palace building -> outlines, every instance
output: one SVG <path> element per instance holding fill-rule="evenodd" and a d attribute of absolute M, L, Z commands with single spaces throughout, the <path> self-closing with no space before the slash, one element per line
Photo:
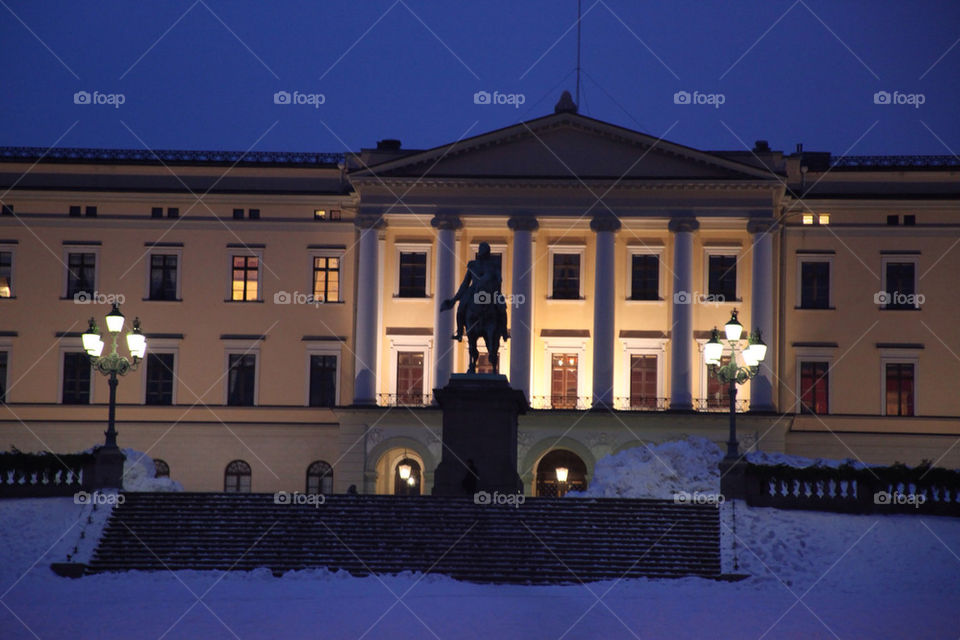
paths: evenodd
<path fill-rule="evenodd" d="M 531 409 L 520 418 L 519 472 L 531 496 L 557 492 L 556 466 L 570 469 L 565 489 L 588 485 L 597 460 L 611 453 L 688 434 L 726 440 L 729 396 L 704 363 L 704 345 L 736 308 L 746 330 L 758 328 L 769 349 L 758 376 L 740 388 L 737 404 L 740 447 L 878 463 L 934 461 L 938 466 L 960 467 L 960 301 L 954 287 L 960 264 L 960 160 L 945 156 L 835 156 L 828 152 L 776 151 L 760 140 L 751 151 L 702 151 L 583 116 L 564 98 L 552 114 L 429 150 L 408 149 L 395 139 L 349 154 L 0 148 L 0 444 L 26 451 L 75 452 L 102 442 L 107 415 L 107 380 L 91 370 L 79 335 L 117 301 L 129 321 L 138 316 L 148 339 L 147 358 L 118 384 L 119 446 L 148 452 L 171 477 L 192 491 L 300 491 L 429 494 L 441 455 L 441 416 L 431 392 L 467 366 L 467 344 L 451 340 L 456 317 L 439 306 L 454 293 L 480 242 L 488 242 L 501 265 L 511 338 L 501 349 L 500 372 L 527 395 Z M 410 480 L 400 479 L 400 463 L 411 466 Z"/>

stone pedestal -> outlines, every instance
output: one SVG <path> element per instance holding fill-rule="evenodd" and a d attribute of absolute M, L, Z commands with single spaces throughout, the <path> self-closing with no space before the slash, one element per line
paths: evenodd
<path fill-rule="evenodd" d="M 84 488 L 88 490 L 95 490 L 112 488 L 121 489 L 124 469 L 125 455 L 117 448 L 100 447 L 94 453 L 94 463 L 84 471 Z"/>
<path fill-rule="evenodd" d="M 441 496 L 468 496 L 480 491 L 517 494 L 524 490 L 517 469 L 517 445 L 518 415 L 526 411 L 527 404 L 523 391 L 511 388 L 505 375 L 491 374 L 453 374 L 446 386 L 433 392 L 443 412 L 443 448 L 440 463 L 435 471 L 433 494 Z"/>

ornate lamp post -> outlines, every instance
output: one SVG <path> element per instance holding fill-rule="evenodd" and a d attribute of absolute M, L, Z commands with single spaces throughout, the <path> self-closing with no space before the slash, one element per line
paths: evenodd
<path fill-rule="evenodd" d="M 738 443 L 736 435 L 736 406 L 737 386 L 746 382 L 757 375 L 760 363 L 765 358 L 767 347 L 762 340 L 758 327 L 750 334 L 745 348 L 740 348 L 740 339 L 743 329 L 737 318 L 737 310 L 733 309 L 730 321 L 724 326 L 724 337 L 731 351 L 730 361 L 725 365 L 720 364 L 724 348 L 719 331 L 714 328 L 712 337 L 705 347 L 705 361 L 710 367 L 710 372 L 722 383 L 729 384 L 729 405 L 730 409 L 729 430 L 729 438 L 727 444 L 727 452 L 723 462 L 730 464 L 738 459 Z M 745 366 L 741 366 L 736 359 L 739 352 Z"/>
<path fill-rule="evenodd" d="M 117 432 L 115 426 L 116 400 L 116 390 L 118 383 L 118 377 L 136 369 L 143 358 L 146 350 L 146 339 L 141 330 L 139 318 L 134 319 L 132 330 L 126 334 L 127 347 L 132 358 L 132 362 L 118 353 L 118 338 L 123 329 L 125 318 L 115 303 L 111 311 L 106 315 L 105 320 L 108 333 L 112 336 L 112 350 L 108 355 L 102 355 L 104 343 L 94 319 L 90 318 L 88 330 L 82 334 L 83 347 L 89 356 L 95 370 L 108 377 L 109 385 L 108 429 L 105 433 L 106 439 L 103 449 L 111 452 L 118 451 L 117 442 Z"/>

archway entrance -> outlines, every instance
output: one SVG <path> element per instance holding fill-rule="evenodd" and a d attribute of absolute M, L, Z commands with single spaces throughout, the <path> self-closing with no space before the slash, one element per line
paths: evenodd
<path fill-rule="evenodd" d="M 400 460 L 394 467 L 394 495 L 403 496 L 417 496 L 421 495 L 422 476 L 420 463 L 411 458 L 407 457 Z"/>
<path fill-rule="evenodd" d="M 537 466 L 536 475 L 536 495 L 540 497 L 561 497 L 571 490 L 580 491 L 585 490 L 587 486 L 586 477 L 586 465 L 580 457 L 571 451 L 563 449 L 555 449 L 543 456 Z M 562 476 L 566 469 L 566 479 Z"/>

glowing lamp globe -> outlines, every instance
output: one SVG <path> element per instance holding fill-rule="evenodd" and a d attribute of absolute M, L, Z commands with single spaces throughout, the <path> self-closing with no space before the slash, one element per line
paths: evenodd
<path fill-rule="evenodd" d="M 106 320 L 107 330 L 112 334 L 117 334 L 121 332 L 123 328 L 125 318 L 119 310 L 118 305 L 114 304 L 112 309 L 106 316 Z"/>

